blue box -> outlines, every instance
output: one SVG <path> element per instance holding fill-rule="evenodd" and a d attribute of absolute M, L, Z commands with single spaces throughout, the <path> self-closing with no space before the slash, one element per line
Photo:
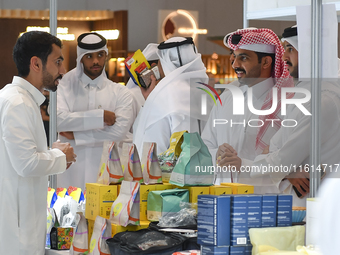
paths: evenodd
<path fill-rule="evenodd" d="M 230 249 L 229 254 L 232 255 L 244 255 L 246 251 L 246 246 L 230 246 Z"/>
<path fill-rule="evenodd" d="M 260 228 L 262 225 L 262 195 L 249 195 L 248 198 L 248 228 Z"/>
<path fill-rule="evenodd" d="M 216 255 L 214 254 L 223 255 L 229 255 L 229 246 L 211 246 L 201 245 L 201 255 Z"/>
<path fill-rule="evenodd" d="M 216 246 L 230 246 L 230 200 L 231 202 L 230 196 L 203 195 L 202 195 L 198 195 L 198 208 L 197 227 L 198 231 L 197 238 L 197 243 L 202 245 L 209 246 L 211 245 Z"/>
<path fill-rule="evenodd" d="M 252 245 L 250 244 L 248 245 L 246 245 L 245 254 L 246 255 L 252 255 Z"/>
<path fill-rule="evenodd" d="M 262 196 L 262 227 L 276 227 L 277 217 L 277 195 L 271 194 L 266 194 Z"/>
<path fill-rule="evenodd" d="M 278 197 L 277 216 L 277 226 L 280 227 L 288 226 L 292 226 L 292 203 L 293 199 L 292 195 L 284 194 L 279 194 Z"/>
<path fill-rule="evenodd" d="M 248 196 L 246 195 L 234 195 L 232 196 L 231 197 L 231 235 L 230 233 L 231 241 L 231 245 L 243 245 L 247 244 L 248 228 Z"/>

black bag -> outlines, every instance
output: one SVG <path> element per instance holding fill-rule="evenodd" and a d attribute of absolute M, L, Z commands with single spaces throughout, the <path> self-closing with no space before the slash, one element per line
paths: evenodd
<path fill-rule="evenodd" d="M 177 233 L 173 233 L 161 232 L 153 230 L 147 229 L 142 229 L 134 232 L 130 231 L 118 233 L 112 238 L 106 241 L 109 247 L 111 254 L 118 255 L 142 254 L 155 255 L 170 255 L 175 252 L 183 250 L 183 245 L 187 238 Z"/>

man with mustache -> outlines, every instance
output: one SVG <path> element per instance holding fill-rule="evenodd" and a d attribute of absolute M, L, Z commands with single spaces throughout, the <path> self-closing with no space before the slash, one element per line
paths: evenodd
<path fill-rule="evenodd" d="M 45 101 L 44 90 L 56 91 L 59 81 L 65 72 L 63 64 L 63 56 L 61 50 L 62 44 L 59 39 L 46 32 L 31 31 L 23 34 L 17 41 L 13 51 L 13 58 L 18 71 L 18 76 L 14 76 L 12 83 L 5 86 L 0 92 L 0 118 L 1 122 L 0 129 L 0 198 L 3 208 L 0 212 L 0 254 L 14 254 L 41 255 L 45 254 L 46 222 L 46 211 L 48 180 L 48 175 L 63 173 L 71 163 L 75 161 L 76 156 L 69 143 L 54 142 L 51 149 L 48 148 L 39 106 Z"/>
<path fill-rule="evenodd" d="M 249 90 L 252 90 L 252 103 L 255 109 L 261 110 L 265 110 L 270 108 L 272 104 L 272 87 L 277 88 L 279 96 L 281 87 L 293 86 L 293 82 L 289 77 L 289 73 L 282 59 L 284 50 L 279 39 L 275 33 L 269 29 L 257 29 L 249 28 L 235 31 L 227 35 L 224 39 L 224 43 L 228 48 L 232 50 L 232 66 L 237 75 L 244 98 L 244 115 L 233 115 L 233 98 L 231 92 L 228 90 L 221 95 L 222 105 L 218 105 L 214 107 L 202 135 L 203 140 L 208 147 L 213 158 L 220 167 L 231 165 L 239 165 L 243 161 L 248 160 L 252 160 L 263 151 L 263 150 L 269 143 L 270 139 L 280 127 L 282 117 L 280 115 L 280 100 L 278 100 L 276 111 L 269 116 L 259 116 L 254 114 L 249 110 L 248 103 L 248 98 Z M 217 172 L 216 184 L 223 182 L 236 182 L 238 177 L 238 173 L 228 172 Z M 253 119 L 258 120 L 263 120 L 263 118 L 276 119 L 273 125 L 265 120 L 263 125 L 259 128 L 258 121 L 253 122 L 252 125 L 248 125 L 249 120 Z M 229 122 L 224 125 L 213 125 L 215 119 L 225 119 Z M 230 162 L 231 158 L 236 161 Z"/>
<path fill-rule="evenodd" d="M 245 161 L 241 160 L 242 167 L 249 166 L 251 170 L 249 174 L 249 182 L 258 185 L 262 182 L 261 193 L 278 193 L 293 194 L 293 206 L 306 206 L 306 198 L 309 193 L 309 171 L 320 171 L 326 178 L 331 176 L 331 171 L 336 172 L 339 166 L 340 134 L 338 131 L 340 127 L 340 90 L 337 83 L 326 81 L 322 81 L 321 94 L 320 123 L 320 161 L 323 166 L 310 166 L 310 152 L 311 140 L 310 136 L 311 128 L 311 115 L 306 114 L 301 111 L 301 107 L 298 107 L 294 104 L 287 106 L 285 119 L 296 120 L 296 125 L 291 127 L 282 127 L 270 140 L 269 146 L 259 155 L 252 161 Z M 283 57 L 286 63 L 291 76 L 295 78 L 295 89 L 301 89 L 311 91 L 311 80 L 299 80 L 298 63 L 299 58 L 298 47 L 298 38 L 297 27 L 285 28 L 282 38 L 285 50 Z M 237 155 L 230 155 L 226 160 L 229 164 L 240 168 L 239 160 Z M 305 98 L 305 93 L 296 93 L 292 99 L 296 100 Z M 310 100 L 302 104 L 307 111 L 311 112 L 311 102 Z M 268 171 L 269 167 L 277 171 Z"/>
<path fill-rule="evenodd" d="M 128 89 L 122 85 L 111 81 L 107 78 L 104 67 L 108 52 L 105 38 L 97 33 L 84 33 L 78 37 L 77 56 L 77 66 L 65 75 L 59 87 L 57 101 L 57 129 L 60 141 L 68 141 L 73 145 L 78 156 L 77 163 L 71 166 L 72 170 L 62 175 L 58 176 L 58 187 L 64 187 L 75 186 L 84 189 L 86 183 L 96 182 L 103 146 L 103 142 L 106 140 L 118 142 L 126 139 L 133 121 L 132 112 L 132 97 Z"/>

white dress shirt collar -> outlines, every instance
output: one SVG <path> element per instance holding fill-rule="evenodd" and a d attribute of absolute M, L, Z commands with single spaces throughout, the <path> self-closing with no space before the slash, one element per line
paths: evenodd
<path fill-rule="evenodd" d="M 102 79 L 103 81 L 103 75 L 99 75 L 98 77 L 93 80 L 84 73 L 83 73 L 81 77 L 81 81 L 82 81 L 84 87 L 85 87 L 90 84 L 91 85 L 95 85 L 100 89 L 102 89 L 103 85 Z"/>
<path fill-rule="evenodd" d="M 14 76 L 12 82 L 12 83 L 21 87 L 27 91 L 31 94 L 34 100 L 37 104 L 39 106 L 46 100 L 45 96 L 34 86 L 31 83 L 24 79 L 18 76 Z"/>
<path fill-rule="evenodd" d="M 269 78 L 259 83 L 254 85 L 253 88 L 253 96 L 257 98 L 257 99 L 261 98 L 264 94 L 268 93 L 269 90 L 275 85 L 274 80 L 273 78 Z"/>

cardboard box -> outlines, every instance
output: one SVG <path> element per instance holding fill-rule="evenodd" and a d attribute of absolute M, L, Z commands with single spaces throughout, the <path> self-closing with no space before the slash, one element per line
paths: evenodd
<path fill-rule="evenodd" d="M 280 194 L 278 195 L 277 210 L 277 226 L 280 227 L 288 226 L 292 226 L 292 203 L 293 199 L 292 195 L 284 194 Z"/>
<path fill-rule="evenodd" d="M 210 191 L 210 186 L 185 186 L 183 187 L 179 187 L 177 188 L 184 189 L 188 189 L 189 191 L 189 202 L 192 203 L 197 203 L 198 195 L 209 195 Z"/>
<path fill-rule="evenodd" d="M 154 187 L 155 185 L 155 190 L 164 190 L 173 189 L 174 187 L 174 185 L 169 183 L 165 183 L 161 184 L 155 184 Z"/>
<path fill-rule="evenodd" d="M 277 195 L 275 194 L 264 194 L 262 197 L 262 227 L 276 227 L 277 217 Z"/>
<path fill-rule="evenodd" d="M 228 186 L 232 188 L 232 194 L 253 194 L 254 192 L 254 186 L 245 184 L 235 183 L 221 183 L 222 186 Z"/>
<path fill-rule="evenodd" d="M 209 189 L 209 194 L 212 195 L 223 195 L 232 194 L 232 188 L 230 186 L 214 185 L 215 186 L 210 186 Z"/>
<path fill-rule="evenodd" d="M 198 244 L 209 246 L 226 246 L 230 245 L 230 205 L 230 196 L 198 195 L 198 207 L 197 226 L 198 230 L 197 241 Z"/>
<path fill-rule="evenodd" d="M 150 191 L 155 191 L 157 185 L 146 185 L 142 184 L 141 186 L 140 184 L 140 191 L 139 189 L 140 199 L 140 217 L 140 221 L 147 221 L 147 203 L 148 195 Z"/>
<path fill-rule="evenodd" d="M 85 213 L 85 218 L 92 220 L 95 220 L 98 215 L 109 220 L 110 216 L 111 207 L 117 196 L 117 185 L 106 185 L 95 183 L 86 183 L 86 191 L 87 195 Z"/>
<path fill-rule="evenodd" d="M 216 254 L 221 255 L 229 255 L 229 246 L 212 246 L 202 245 L 201 248 L 201 255 L 214 255 Z"/>
<path fill-rule="evenodd" d="M 262 223 L 262 195 L 249 195 L 248 198 L 248 228 L 260 228 Z"/>
<path fill-rule="evenodd" d="M 248 241 L 248 196 L 244 195 L 232 195 L 231 198 L 231 235 L 230 233 L 231 241 L 231 245 L 246 245 Z"/>

